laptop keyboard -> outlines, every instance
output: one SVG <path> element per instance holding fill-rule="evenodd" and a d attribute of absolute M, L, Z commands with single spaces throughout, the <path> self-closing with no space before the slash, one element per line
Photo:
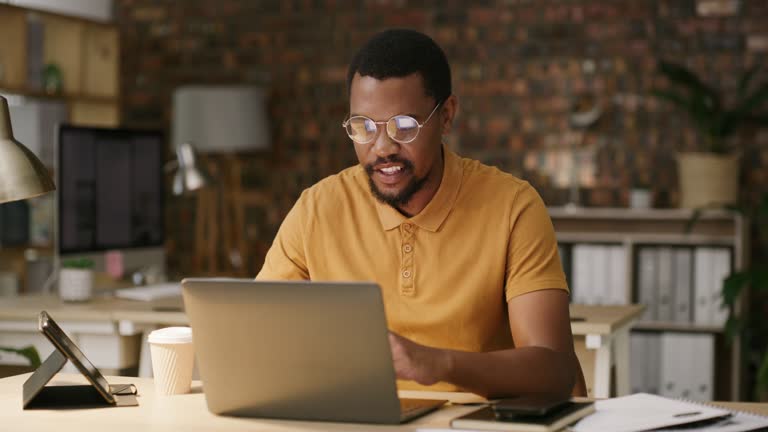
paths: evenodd
<path fill-rule="evenodd" d="M 400 399 L 401 420 L 406 420 L 427 412 L 434 410 L 443 405 L 446 401 L 423 399 Z"/>

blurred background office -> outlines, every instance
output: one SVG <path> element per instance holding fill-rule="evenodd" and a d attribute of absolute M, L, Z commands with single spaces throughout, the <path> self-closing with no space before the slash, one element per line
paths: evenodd
<path fill-rule="evenodd" d="M 489 0 L 482 1 L 332 0 L 103 0 L 23 0 L 0 2 L 0 92 L 9 97 L 16 134 L 54 170 L 56 123 L 158 133 L 163 144 L 162 171 L 162 240 L 146 240 L 164 253 L 162 271 L 171 279 L 198 275 L 254 276 L 281 222 L 303 189 L 356 162 L 352 145 L 340 125 L 348 110 L 346 71 L 351 56 L 374 32 L 391 27 L 407 27 L 426 32 L 445 50 L 452 68 L 454 89 L 461 110 L 446 144 L 458 153 L 498 167 L 533 183 L 551 209 L 575 301 L 596 304 L 646 303 L 648 312 L 633 341 L 633 355 L 655 356 L 651 368 L 633 377 L 633 390 L 674 393 L 664 378 L 682 372 L 662 361 L 690 364 L 698 353 L 709 360 L 702 398 L 765 398 L 768 390 L 755 390 L 759 378 L 768 383 L 767 330 L 757 317 L 768 316 L 768 297 L 756 277 L 747 304 L 743 295 L 737 303 L 747 333 L 739 333 L 744 344 L 729 345 L 725 328 L 729 310 L 720 310 L 722 281 L 735 270 L 766 270 L 765 220 L 756 215 L 768 191 L 768 69 L 768 31 L 768 2 L 761 0 Z M 2 210 L 2 276 L 17 283 L 16 292 L 35 291 L 46 278 L 29 269 L 62 248 L 56 245 L 55 204 L 42 200 Z M 711 151 L 735 162 L 723 171 L 703 168 L 713 187 L 699 182 L 684 192 L 680 154 Z M 744 216 L 716 210 L 704 214 L 689 237 L 685 230 L 695 213 L 676 209 L 710 204 L 698 194 L 725 184 L 739 186 L 713 207 L 738 206 L 747 210 Z M 176 171 L 191 158 L 207 181 L 197 191 L 174 187 Z M 606 259 L 616 263 L 614 274 L 598 273 Z M 677 95 L 691 97 L 688 109 L 671 102 Z M 735 109 L 721 116 L 715 109 L 720 105 Z M 695 307 L 701 293 L 707 306 Z M 57 15 L 30 12 L 24 8 L 48 11 Z M 659 61 L 673 62 L 664 71 Z M 681 345 L 688 351 L 671 353 Z"/>

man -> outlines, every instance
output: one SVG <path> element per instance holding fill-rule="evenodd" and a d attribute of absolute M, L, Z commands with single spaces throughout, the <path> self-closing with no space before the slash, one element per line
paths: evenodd
<path fill-rule="evenodd" d="M 381 285 L 390 331 L 390 343 L 396 371 L 401 388 L 461 389 L 490 397 L 531 393 L 571 394 L 579 368 L 573 349 L 568 307 L 568 289 L 559 260 L 553 228 L 542 200 L 528 183 L 472 160 L 461 158 L 443 146 L 441 137 L 449 132 L 458 108 L 458 100 L 451 92 L 450 68 L 443 52 L 428 36 L 409 30 L 387 30 L 372 37 L 355 56 L 348 70 L 350 113 L 343 124 L 353 143 L 360 164 L 327 178 L 305 190 L 281 226 L 257 279 L 290 279 L 374 281 Z"/>

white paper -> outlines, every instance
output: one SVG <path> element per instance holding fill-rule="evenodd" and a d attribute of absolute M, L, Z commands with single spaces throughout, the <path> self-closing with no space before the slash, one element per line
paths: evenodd
<path fill-rule="evenodd" d="M 617 398 L 596 401 L 596 412 L 580 420 L 571 430 L 577 432 L 602 432 L 606 431 L 619 432 L 637 432 L 679 425 L 714 418 L 729 414 L 727 410 L 662 397 L 644 393 L 639 393 Z"/>

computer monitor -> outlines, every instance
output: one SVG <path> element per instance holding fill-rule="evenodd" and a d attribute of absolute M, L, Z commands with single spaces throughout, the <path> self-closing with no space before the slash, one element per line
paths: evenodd
<path fill-rule="evenodd" d="M 63 125 L 58 129 L 57 150 L 57 217 L 58 221 L 57 238 L 58 252 L 63 260 L 84 256 L 93 260 L 97 271 L 104 271 L 104 252 L 117 250 L 123 253 L 123 267 L 128 271 L 152 266 L 163 275 L 165 268 L 164 243 L 164 186 L 163 182 L 164 136 L 160 131 L 82 127 Z"/>

